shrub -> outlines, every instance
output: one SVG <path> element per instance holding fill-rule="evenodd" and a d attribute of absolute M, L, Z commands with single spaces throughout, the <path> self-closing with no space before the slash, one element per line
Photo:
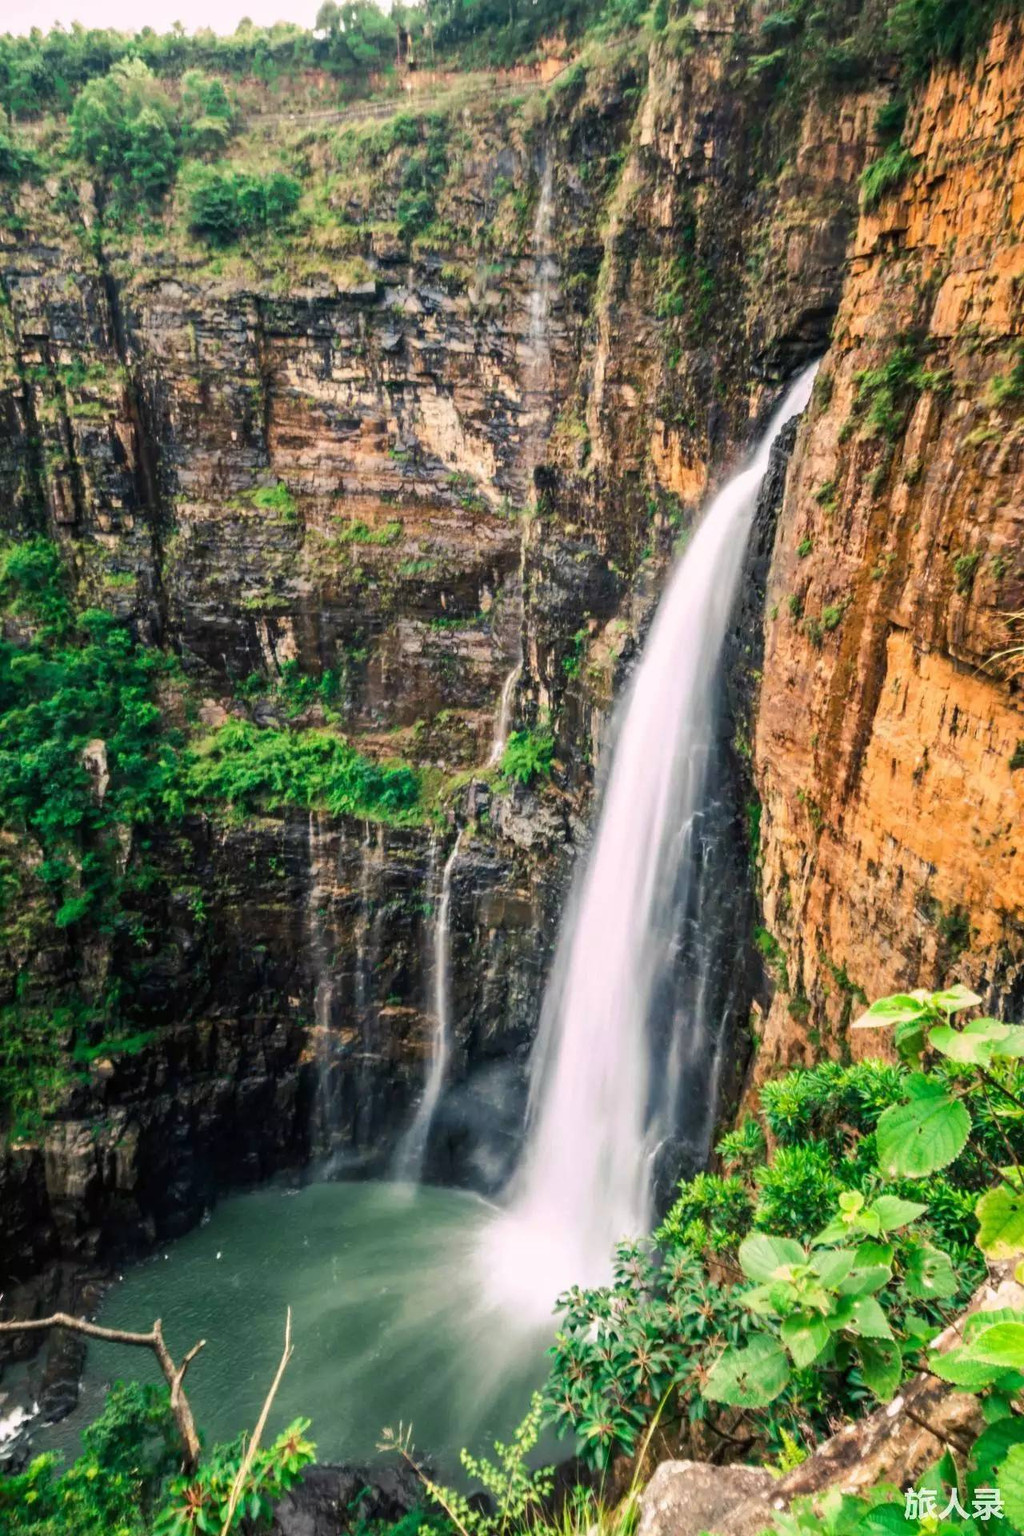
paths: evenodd
<path fill-rule="evenodd" d="M 74 622 L 60 584 L 57 552 L 43 540 L 32 540 L 0 551 L 0 595 L 9 610 L 36 620 L 39 626 L 28 643 L 0 639 L 0 820 L 7 829 L 28 835 L 40 849 L 39 877 L 54 897 L 57 926 L 70 926 L 88 913 L 102 919 L 123 880 L 123 852 L 118 829 L 162 817 L 177 767 L 174 738 L 163 735 L 160 711 L 152 697 L 155 679 L 168 665 L 160 654 L 137 645 L 125 625 L 100 610 L 88 610 Z M 101 796 L 83 755 L 92 740 L 102 741 L 107 781 Z"/>
<path fill-rule="evenodd" d="M 324 730 L 292 731 L 256 726 L 246 721 L 231 721 L 187 753 L 184 760 L 183 793 L 186 800 L 208 804 L 211 799 L 244 812 L 275 811 L 292 804 L 307 809 L 320 805 L 334 815 L 351 814 L 398 821 L 416 819 L 420 792 L 418 776 L 408 766 L 379 764 L 363 756 L 339 736 Z"/>
<path fill-rule="evenodd" d="M 990 34 L 993 22 L 1000 13 L 1021 8 L 1021 0 L 898 0 L 889 19 L 889 33 L 902 59 L 905 69 L 912 78 L 924 76 L 938 60 L 959 61 L 985 45 Z"/>
<path fill-rule="evenodd" d="M 549 777 L 552 770 L 554 747 L 554 737 L 547 732 L 526 729 L 512 732 L 509 737 L 500 764 L 500 770 L 505 779 L 527 786 L 539 778 Z"/>
<path fill-rule="evenodd" d="M 296 210 L 301 196 L 301 185 L 295 178 L 280 170 L 262 178 L 222 166 L 196 166 L 190 170 L 186 185 L 190 229 L 216 246 L 227 246 L 245 237 L 269 233 L 285 226 Z"/>
<path fill-rule="evenodd" d="M 1007 372 L 992 378 L 989 389 L 991 403 L 998 407 L 1024 402 L 1024 345 L 1018 344 L 1014 351 L 1012 364 Z"/>
<path fill-rule="evenodd" d="M 923 366 L 914 343 L 904 339 L 883 363 L 875 367 L 862 370 L 855 375 L 856 396 L 854 409 L 855 415 L 864 417 L 872 434 L 883 435 L 891 441 L 897 440 L 905 425 L 915 396 L 927 390 L 946 394 L 950 388 L 950 375 L 947 369 L 931 370 Z"/>
<path fill-rule="evenodd" d="M 145 1536 L 162 1481 L 172 1472 L 178 1459 L 179 1446 L 165 1388 L 116 1382 L 108 1393 L 103 1413 L 82 1432 L 83 1454 L 63 1473 L 54 1454 L 37 1457 L 23 1474 L 0 1478 L 0 1526 L 22 1536 L 137 1536 Z"/>
<path fill-rule="evenodd" d="M 7 133 L 0 129 L 0 182 L 19 183 L 37 171 L 38 163 L 33 153 L 20 145 Z"/>
<path fill-rule="evenodd" d="M 863 207 L 869 211 L 875 208 L 887 194 L 903 183 L 916 169 L 918 162 L 917 157 L 896 141 L 886 149 L 879 158 L 867 166 L 861 176 L 861 194 Z"/>

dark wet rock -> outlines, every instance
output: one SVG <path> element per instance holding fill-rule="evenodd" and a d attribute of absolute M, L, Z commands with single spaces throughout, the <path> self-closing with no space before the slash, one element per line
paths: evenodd
<path fill-rule="evenodd" d="M 393 1524 L 423 1502 L 423 1489 L 418 1478 L 409 1467 L 356 1467 L 319 1465 L 309 1468 L 299 1485 L 281 1501 L 275 1513 L 271 1536 L 338 1536 L 373 1523 Z"/>

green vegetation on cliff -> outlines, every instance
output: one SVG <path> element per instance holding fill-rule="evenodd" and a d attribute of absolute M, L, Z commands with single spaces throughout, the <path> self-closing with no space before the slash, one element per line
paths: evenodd
<path fill-rule="evenodd" d="M 139 1050 L 150 1036 L 132 1001 L 133 986 L 144 976 L 158 896 L 168 878 L 152 846 L 158 830 L 172 831 L 186 816 L 279 814 L 291 807 L 396 822 L 422 820 L 420 777 L 406 765 L 375 762 L 330 729 L 260 726 L 239 717 L 210 735 L 191 737 L 176 721 L 188 688 L 176 658 L 138 641 L 127 624 L 94 607 L 75 613 L 58 547 L 40 536 L 0 545 L 0 756 L 0 939 L 5 995 L 0 1007 L 0 1130 L 17 1135 L 33 1132 L 95 1055 Z M 19 962 L 25 950 L 98 941 L 121 949 L 121 975 L 107 984 L 54 981 L 42 987 Z M 295 710 L 321 705 L 331 688 L 286 673 L 281 682 L 281 699 Z"/>
<path fill-rule="evenodd" d="M 258 726 L 240 720 L 231 722 L 189 750 L 184 767 L 182 790 L 185 798 L 198 804 L 222 803 L 234 811 L 272 811 L 295 805 L 305 809 L 322 807 L 335 816 L 351 815 L 396 820 L 418 815 L 420 787 L 416 774 L 407 765 L 380 765 L 369 760 L 337 736 L 322 730 L 290 731 Z"/>

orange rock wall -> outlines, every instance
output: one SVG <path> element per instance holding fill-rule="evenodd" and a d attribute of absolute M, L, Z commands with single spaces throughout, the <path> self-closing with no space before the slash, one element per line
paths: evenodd
<path fill-rule="evenodd" d="M 957 978 L 980 987 L 993 1007 L 1024 1017 L 1024 764 L 1024 678 L 992 658 L 1014 643 L 1011 615 L 1024 609 L 1024 399 L 1000 398 L 993 380 L 1009 378 L 1024 326 L 1024 30 L 1019 23 L 997 27 L 986 56 L 967 69 L 937 72 L 921 96 L 906 140 L 919 160 L 912 175 L 859 220 L 833 341 L 791 466 L 770 575 L 755 762 L 762 807 L 764 921 L 786 955 L 786 977 L 761 1025 L 760 1076 L 826 1049 L 842 1050 L 858 998 Z M 906 359 L 887 427 L 871 420 L 881 393 L 863 373 L 900 361 Z M 880 1037 L 851 1035 L 851 1048 L 878 1050 Z"/>

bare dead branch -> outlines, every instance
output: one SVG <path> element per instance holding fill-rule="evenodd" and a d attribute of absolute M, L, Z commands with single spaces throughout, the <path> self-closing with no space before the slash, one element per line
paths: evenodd
<path fill-rule="evenodd" d="M 170 1407 L 181 1439 L 183 1452 L 182 1470 L 187 1474 L 193 1473 L 198 1465 L 201 1449 L 193 1415 L 182 1386 L 187 1367 L 205 1345 L 205 1340 L 199 1340 L 184 1357 L 180 1366 L 176 1366 L 164 1342 L 161 1320 L 157 1318 L 149 1334 L 107 1328 L 59 1311 L 44 1319 L 30 1319 L 0 1322 L 0 1334 L 46 1331 L 54 1327 L 62 1327 L 87 1337 L 134 1347 L 148 1348 L 155 1356 L 170 1390 Z"/>
<path fill-rule="evenodd" d="M 237 1504 L 263 1434 L 271 1407 L 292 1354 L 291 1331 L 291 1310 L 289 1306 L 286 1316 L 285 1340 L 282 1356 L 245 1454 L 236 1474 L 232 1487 L 225 1518 L 220 1536 L 228 1536 Z"/>

